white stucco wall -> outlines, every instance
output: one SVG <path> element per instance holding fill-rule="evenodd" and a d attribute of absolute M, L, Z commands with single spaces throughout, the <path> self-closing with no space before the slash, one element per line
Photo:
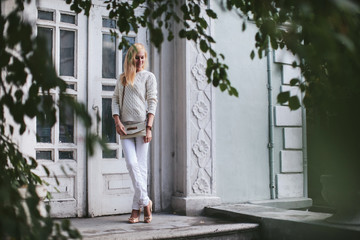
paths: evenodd
<path fill-rule="evenodd" d="M 239 98 L 230 96 L 216 88 L 216 175 L 217 193 L 224 203 L 266 199 L 270 199 L 269 183 L 268 140 L 268 110 L 267 87 L 267 65 L 266 58 L 250 60 L 250 53 L 254 46 L 255 26 L 248 22 L 246 31 L 242 32 L 241 27 L 242 21 L 234 13 L 222 12 L 217 3 L 218 1 L 214 0 L 211 7 L 218 13 L 218 19 L 213 21 L 213 28 L 216 41 L 216 50 L 226 56 L 225 62 L 229 67 L 229 78 L 232 84 L 239 91 Z"/>

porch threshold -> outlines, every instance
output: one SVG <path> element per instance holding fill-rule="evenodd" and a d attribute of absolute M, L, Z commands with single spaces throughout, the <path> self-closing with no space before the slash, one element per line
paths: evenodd
<path fill-rule="evenodd" d="M 303 240 L 321 239 L 332 240 L 344 239 L 349 240 L 360 240 L 360 226 L 332 224 L 325 221 L 325 219 L 331 216 L 331 214 L 296 210 L 290 210 L 266 206 L 251 204 L 233 204 L 229 205 L 224 205 L 209 207 L 205 208 L 205 215 L 216 217 L 223 219 L 232 219 L 237 222 L 250 222 L 260 224 L 260 240 L 276 240 L 280 239 Z"/>
<path fill-rule="evenodd" d="M 72 225 L 79 230 L 85 240 L 87 239 L 92 240 L 99 239 L 103 240 L 118 239 L 116 240 L 124 239 L 128 240 L 135 239 L 139 240 L 152 239 L 209 239 L 213 240 L 224 239 L 259 240 L 259 225 L 255 223 L 236 223 L 232 221 L 217 218 L 201 216 L 184 216 L 167 213 L 154 213 L 152 222 L 148 224 L 142 222 L 130 225 L 127 221 L 129 214 L 123 215 L 109 216 L 90 218 L 74 218 L 70 219 Z M 142 215 L 141 220 L 144 219 Z"/>

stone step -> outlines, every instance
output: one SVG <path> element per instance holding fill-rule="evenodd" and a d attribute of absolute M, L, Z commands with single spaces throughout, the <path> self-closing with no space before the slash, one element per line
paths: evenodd
<path fill-rule="evenodd" d="M 319 213 L 307 211 L 289 210 L 265 206 L 250 204 L 232 204 L 230 205 L 225 205 L 209 207 L 205 209 L 205 215 L 216 217 L 223 219 L 231 219 L 237 222 L 250 222 L 260 224 L 259 233 L 261 240 L 276 240 L 280 239 L 303 240 L 320 240 L 318 239 L 335 240 L 343 239 L 350 240 L 360 240 L 360 225 L 351 225 L 333 224 L 326 221 L 331 215 L 326 213 Z"/>
<path fill-rule="evenodd" d="M 82 218 L 71 219 L 72 225 L 80 231 L 84 239 L 99 240 L 122 239 L 126 240 L 169 239 L 179 239 L 220 240 L 259 240 L 259 225 L 252 223 L 236 223 L 222 219 L 200 216 L 192 217 L 161 213 L 155 213 L 153 220 L 150 224 L 143 223 L 131 224 L 127 223 L 128 215 L 122 215 L 102 217 L 92 218 Z"/>

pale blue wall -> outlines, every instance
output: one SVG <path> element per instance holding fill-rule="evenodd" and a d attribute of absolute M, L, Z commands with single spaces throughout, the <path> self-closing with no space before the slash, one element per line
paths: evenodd
<path fill-rule="evenodd" d="M 267 86 L 267 65 L 266 58 L 251 60 L 249 56 L 252 49 L 254 49 L 255 25 L 248 23 L 246 31 L 242 32 L 241 28 L 242 20 L 234 13 L 222 12 L 217 4 L 217 0 L 213 0 L 211 7 L 218 13 L 218 19 L 212 22 L 216 42 L 216 50 L 226 56 L 225 62 L 229 67 L 229 79 L 239 92 L 239 98 L 233 97 L 215 88 L 216 142 L 216 177 L 217 193 L 224 203 L 243 202 L 254 200 L 270 199 L 269 182 L 268 139 L 268 109 Z M 281 145 L 281 135 L 279 131 L 280 138 L 276 138 L 275 142 Z M 278 164 L 278 151 L 275 151 L 276 166 Z M 280 76 L 278 70 L 274 69 L 273 75 Z M 280 83 L 277 83 L 277 90 Z"/>

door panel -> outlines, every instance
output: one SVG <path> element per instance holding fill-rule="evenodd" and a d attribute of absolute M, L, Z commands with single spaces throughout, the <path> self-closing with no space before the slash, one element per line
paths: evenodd
<path fill-rule="evenodd" d="M 85 175 L 86 157 L 84 140 L 86 131 L 69 106 L 60 103 L 57 113 L 57 120 L 53 128 L 47 123 L 47 119 L 36 119 L 33 126 L 36 130 L 37 138 L 34 131 L 33 139 L 37 139 L 32 146 L 35 156 L 39 163 L 47 167 L 52 174 L 48 177 L 40 167 L 38 172 L 48 184 L 47 189 L 53 195 L 50 201 L 51 211 L 51 215 L 55 217 L 65 217 L 84 216 L 86 213 L 85 209 L 86 197 L 85 193 L 86 187 Z M 35 14 L 37 29 L 37 34 L 47 38 L 47 49 L 60 76 L 68 85 L 67 94 L 81 102 L 86 102 L 86 61 L 81 61 L 82 56 L 86 56 L 86 46 L 87 34 L 86 30 L 87 20 L 83 14 L 77 15 L 73 13 L 65 2 L 60 0 L 40 0 L 36 2 L 37 10 Z M 59 97 L 57 91 L 53 90 L 50 97 L 57 101 Z M 43 103 L 46 102 L 47 96 L 44 96 Z"/>
<path fill-rule="evenodd" d="M 88 83 L 89 105 L 89 109 L 93 114 L 93 119 L 96 120 L 96 114 L 100 115 L 101 121 L 91 130 L 99 135 L 105 140 L 110 151 L 104 151 L 98 147 L 93 157 L 89 157 L 88 164 L 88 170 L 89 174 L 88 183 L 89 211 L 89 216 L 94 216 L 125 213 L 131 211 L 132 200 L 133 196 L 133 189 L 131 180 L 127 170 L 125 160 L 122 151 L 119 137 L 116 133 L 111 111 L 111 100 L 118 76 L 122 72 L 123 60 L 126 50 L 118 51 L 119 38 L 117 39 L 111 35 L 110 31 L 116 31 L 114 21 L 107 18 L 108 13 L 103 4 L 98 3 L 94 5 L 90 13 L 89 30 L 89 78 Z M 146 33 L 143 28 L 137 35 L 131 33 L 126 37 L 131 44 L 138 40 L 146 45 Z"/>
<path fill-rule="evenodd" d="M 111 99 L 118 76 L 122 71 L 123 61 L 125 50 L 119 52 L 118 47 L 119 40 L 112 36 L 110 31 L 116 31 L 114 21 L 107 18 L 108 13 L 102 1 L 94 1 L 88 18 L 81 14 L 77 15 L 72 12 L 64 0 L 37 0 L 37 32 L 47 39 L 47 47 L 60 77 L 64 79 L 68 85 L 67 93 L 79 101 L 86 103 L 94 123 L 91 129 L 85 129 L 68 106 L 61 105 L 57 116 L 58 122 L 52 127 L 45 121 L 38 119 L 32 125 L 38 136 L 37 141 L 31 146 L 39 163 L 48 167 L 53 174 L 49 178 L 40 168 L 38 172 L 49 185 L 48 189 L 54 198 L 50 201 L 52 217 L 69 217 L 89 215 L 94 216 L 125 213 L 131 211 L 133 192 L 132 182 L 128 173 L 119 138 L 116 132 L 111 112 Z M 93 156 L 87 156 L 85 143 L 86 131 L 90 131 L 102 137 L 107 143 L 109 151 L 105 151 L 98 146 L 95 147 L 95 152 Z M 131 33 L 126 37 L 130 43 L 139 42 L 147 45 L 147 35 L 145 29 L 140 29 L 139 34 Z M 58 100 L 58 93 L 53 91 L 51 97 Z M 96 122 L 99 116 L 101 122 Z"/>

